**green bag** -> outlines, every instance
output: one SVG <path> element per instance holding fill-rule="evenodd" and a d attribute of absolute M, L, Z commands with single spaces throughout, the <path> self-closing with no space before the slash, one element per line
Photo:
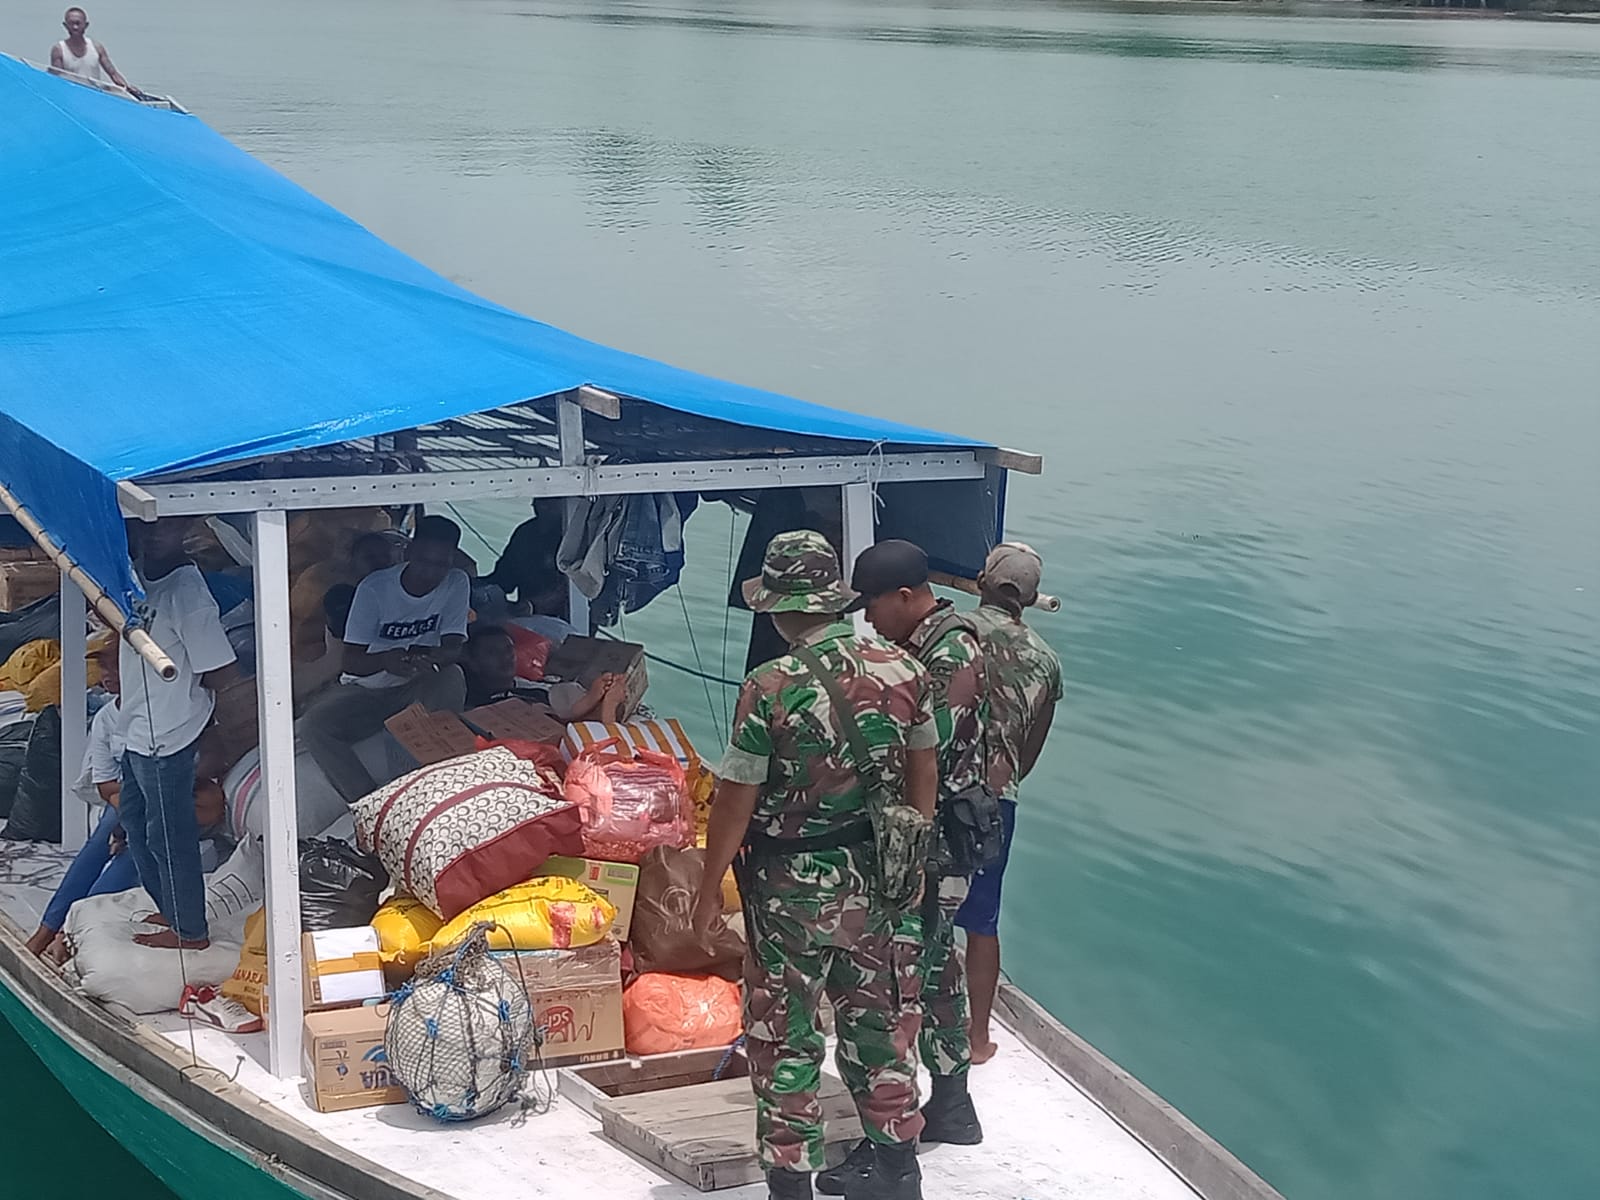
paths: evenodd
<path fill-rule="evenodd" d="M 862 732 L 838 680 L 808 647 L 791 647 L 791 653 L 804 664 L 828 695 L 855 765 L 867 788 L 868 814 L 873 827 L 877 876 L 881 899 L 896 912 L 905 912 L 915 903 L 922 889 L 934 838 L 933 823 L 913 806 L 896 798 L 885 786 Z"/>

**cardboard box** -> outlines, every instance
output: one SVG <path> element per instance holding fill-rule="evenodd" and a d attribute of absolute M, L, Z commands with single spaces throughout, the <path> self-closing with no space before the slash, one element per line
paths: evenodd
<path fill-rule="evenodd" d="M 648 686 L 644 645 L 574 635 L 568 637 L 552 650 L 546 664 L 546 679 L 578 682 L 588 687 L 598 676 L 609 673 L 625 675 L 627 681 L 621 718 L 626 721 L 637 708 Z"/>
<path fill-rule="evenodd" d="M 588 858 L 555 856 L 548 859 L 540 869 L 540 874 L 578 879 L 611 903 L 618 911 L 611 931 L 618 942 L 625 942 L 629 936 L 639 880 L 639 867 L 635 864 L 614 863 Z"/>
<path fill-rule="evenodd" d="M 383 1045 L 389 1006 L 382 1004 L 307 1014 L 303 1028 L 303 1071 L 313 1107 L 323 1113 L 406 1102 L 406 1091 L 392 1079 Z"/>
<path fill-rule="evenodd" d="M 517 698 L 509 698 L 492 704 L 469 710 L 463 714 L 464 723 L 482 730 L 493 740 L 521 740 L 559 744 L 566 732 L 566 725 L 556 718 L 548 706 Z"/>
<path fill-rule="evenodd" d="M 382 969 L 377 932 L 371 925 L 303 933 L 302 942 L 303 1003 L 306 1011 L 348 1007 L 383 997 L 387 991 Z"/>
<path fill-rule="evenodd" d="M 60 582 L 59 569 L 51 562 L 21 561 L 0 563 L 0 611 L 15 612 L 59 590 Z"/>
<path fill-rule="evenodd" d="M 420 704 L 413 704 L 385 722 L 385 728 L 421 767 L 471 753 L 476 749 L 476 738 L 454 714 L 445 712 L 430 712 Z"/>
<path fill-rule="evenodd" d="M 526 987 L 538 1025 L 546 1031 L 542 1053 L 544 1065 L 553 1067 L 610 1060 L 624 1056 L 624 1039 L 620 945 L 611 938 L 583 949 L 500 953 L 495 955 Z"/>
<path fill-rule="evenodd" d="M 43 550 L 36 544 L 30 542 L 24 545 L 16 546 L 0 546 L 0 562 L 45 562 L 49 561 Z"/>
<path fill-rule="evenodd" d="M 565 725 L 553 717 L 545 706 L 513 698 L 471 710 L 461 716 L 447 712 L 430 712 L 418 704 L 413 704 L 387 721 L 384 726 L 420 767 L 475 752 L 478 734 L 466 722 L 494 740 L 528 740 L 558 744 L 566 731 Z"/>

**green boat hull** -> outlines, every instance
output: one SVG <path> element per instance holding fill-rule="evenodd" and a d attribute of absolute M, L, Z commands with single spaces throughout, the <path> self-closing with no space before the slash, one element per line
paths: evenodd
<path fill-rule="evenodd" d="M 305 1194 L 288 1186 L 245 1156 L 200 1133 L 136 1093 L 134 1089 L 104 1069 L 44 1021 L 21 998 L 0 982 L 0 1013 L 88 1114 L 182 1200 L 216 1200 L 221 1195 L 233 1200 L 306 1200 Z"/>

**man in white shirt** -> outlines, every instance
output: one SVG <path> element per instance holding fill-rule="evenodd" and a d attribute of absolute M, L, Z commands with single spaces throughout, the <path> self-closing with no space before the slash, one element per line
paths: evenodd
<path fill-rule="evenodd" d="M 194 808 L 197 744 L 213 715 L 216 693 L 240 678 L 234 652 L 223 628 L 217 605 L 197 568 L 186 558 L 183 547 L 189 521 L 165 518 L 152 524 L 131 526 L 146 602 L 139 608 L 145 630 L 178 667 L 174 680 L 164 681 L 125 641 L 120 650 L 122 732 L 125 745 L 120 803 L 121 822 L 142 883 L 156 905 L 160 917 L 149 922 L 167 927 L 134 938 L 138 943 L 159 948 L 201 949 L 209 945 L 199 831 Z"/>
<path fill-rule="evenodd" d="M 467 686 L 458 661 L 466 637 L 471 580 L 453 565 L 460 538 L 459 526 L 442 516 L 425 516 L 419 520 L 404 564 L 372 573 L 358 585 L 346 624 L 340 685 L 322 694 L 309 706 L 296 731 L 346 803 L 362 798 L 377 786 L 353 749 L 356 743 L 379 732 L 388 719 L 416 702 L 431 711 L 463 711 Z"/>

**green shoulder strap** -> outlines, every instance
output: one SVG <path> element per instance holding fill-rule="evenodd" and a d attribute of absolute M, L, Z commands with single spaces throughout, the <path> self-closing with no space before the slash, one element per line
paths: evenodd
<path fill-rule="evenodd" d="M 880 804 L 885 801 L 884 790 L 868 745 L 838 679 L 809 647 L 793 646 L 790 651 L 808 670 L 827 693 L 857 768 L 866 779 L 869 794 L 877 797 Z"/>

